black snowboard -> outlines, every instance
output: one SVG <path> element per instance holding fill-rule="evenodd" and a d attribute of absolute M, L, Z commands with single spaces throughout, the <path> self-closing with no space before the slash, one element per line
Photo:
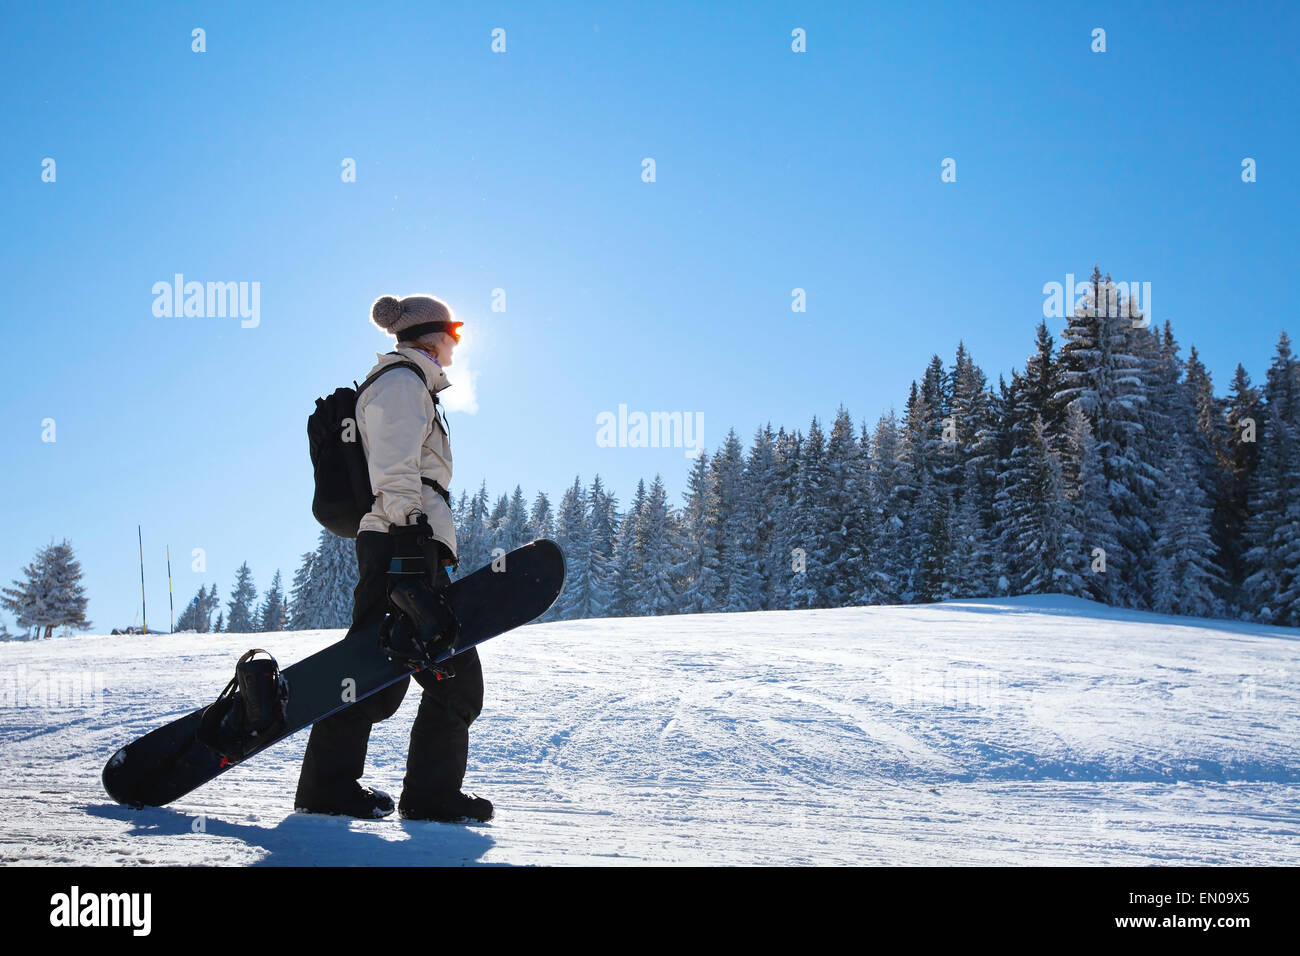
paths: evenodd
<path fill-rule="evenodd" d="M 447 594 L 462 627 L 456 650 L 462 651 L 543 615 L 561 592 L 564 579 L 564 560 L 560 548 L 550 540 L 538 539 L 505 555 L 497 564 L 501 570 L 488 566 L 452 583 Z M 105 767 L 101 778 L 108 795 L 122 804 L 163 806 L 220 775 L 236 763 L 198 740 L 196 736 L 205 707 L 199 709 L 139 738 L 116 752 Z M 354 700 L 361 700 L 414 672 L 406 666 L 389 661 L 378 645 L 378 624 L 372 630 L 334 644 L 282 671 L 288 686 L 287 715 L 282 731 L 269 733 L 244 755 L 243 760 L 289 735 L 347 707 L 353 700 L 344 701 L 343 679 L 355 681 Z"/>

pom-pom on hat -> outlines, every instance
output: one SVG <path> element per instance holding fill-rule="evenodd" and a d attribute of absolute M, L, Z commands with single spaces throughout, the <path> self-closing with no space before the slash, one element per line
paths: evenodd
<path fill-rule="evenodd" d="M 461 323 L 454 320 L 450 309 L 445 303 L 431 296 L 413 295 L 399 299 L 393 296 L 381 296 L 371 306 L 371 321 L 386 333 L 396 336 L 399 341 L 412 341 L 432 331 L 445 331 L 457 337 L 457 330 Z"/>

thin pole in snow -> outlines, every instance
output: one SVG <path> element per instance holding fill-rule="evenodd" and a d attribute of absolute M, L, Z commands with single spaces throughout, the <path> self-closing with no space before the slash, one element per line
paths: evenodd
<path fill-rule="evenodd" d="M 147 616 L 145 600 L 144 568 L 143 561 L 142 536 L 140 524 L 137 526 L 138 534 L 141 575 L 142 601 L 142 632 L 147 634 Z"/>
<path fill-rule="evenodd" d="M 172 578 L 171 574 L 169 544 L 166 549 L 169 593 L 169 630 L 174 634 L 174 604 L 172 588 Z"/>

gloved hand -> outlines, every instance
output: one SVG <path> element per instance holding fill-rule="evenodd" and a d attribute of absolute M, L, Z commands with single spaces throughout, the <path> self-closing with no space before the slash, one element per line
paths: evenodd
<path fill-rule="evenodd" d="M 391 524 L 388 530 L 394 545 L 393 556 L 388 575 L 388 597 L 391 610 L 405 616 L 413 631 L 412 637 L 421 647 L 416 648 L 417 656 L 433 657 L 445 650 L 453 649 L 459 633 L 459 622 L 446 599 L 445 588 L 434 586 L 439 576 L 442 554 L 450 549 L 434 538 L 426 517 L 422 514 L 415 523 L 404 525 Z M 405 628 L 393 628 L 394 635 Z"/>

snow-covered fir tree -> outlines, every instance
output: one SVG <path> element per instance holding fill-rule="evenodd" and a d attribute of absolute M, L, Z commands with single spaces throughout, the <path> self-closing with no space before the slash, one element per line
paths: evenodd
<path fill-rule="evenodd" d="M 903 601 L 910 586 L 909 558 L 911 550 L 906 539 L 906 523 L 910 510 L 910 496 L 915 492 L 909 480 L 912 469 L 907 459 L 898 418 L 892 409 L 879 419 L 873 432 L 871 450 L 869 499 L 874 510 L 873 521 L 875 537 L 867 579 L 857 598 L 862 603 L 897 603 Z"/>
<path fill-rule="evenodd" d="M 1248 491 L 1249 516 L 1245 526 L 1246 543 L 1244 593 L 1246 610 L 1261 621 L 1292 626 L 1300 625 L 1300 483 L 1300 364 L 1291 352 L 1289 338 L 1283 333 L 1267 377 L 1263 423 L 1258 435 L 1259 457 Z"/>
<path fill-rule="evenodd" d="M 256 616 L 256 629 L 261 632 L 278 632 L 287 629 L 288 612 L 284 595 L 281 574 L 278 568 L 273 577 L 270 588 L 266 591 Z"/>
<path fill-rule="evenodd" d="M 615 539 L 613 560 L 614 612 L 615 616 L 632 616 L 640 613 L 642 587 L 645 582 L 641 554 L 637 547 L 638 525 L 642 518 L 642 511 L 646 498 L 645 480 L 640 480 L 627 513 L 620 518 Z"/>
<path fill-rule="evenodd" d="M 1148 331 L 1140 326 L 1141 316 L 1133 316 L 1129 303 L 1119 298 L 1115 284 L 1094 267 L 1085 301 L 1076 308 L 1065 330 L 1059 361 L 1062 386 L 1055 401 L 1060 408 L 1077 401 L 1090 420 L 1117 530 L 1119 553 L 1107 556 L 1108 573 L 1117 575 L 1117 598 L 1128 607 L 1148 607 L 1150 602 L 1150 567 L 1143 557 L 1149 555 L 1154 541 L 1151 523 L 1156 507 L 1156 467 L 1145 452 L 1143 412 L 1147 403 Z"/>
<path fill-rule="evenodd" d="M 314 552 L 306 552 L 302 556 L 291 585 L 288 601 L 288 616 L 287 629 L 292 630 L 304 630 L 313 628 L 315 619 L 314 608 L 312 604 L 311 582 L 315 556 Z"/>
<path fill-rule="evenodd" d="M 19 627 L 36 630 L 37 636 L 51 637 L 56 626 L 85 631 L 92 625 L 86 619 L 88 601 L 82 581 L 82 569 L 68 540 L 64 539 L 41 549 L 30 564 L 23 568 L 23 579 L 0 591 L 0 605 L 13 614 Z"/>
<path fill-rule="evenodd" d="M 255 613 L 255 603 L 257 595 L 251 571 L 245 561 L 238 570 L 235 584 L 228 603 L 227 632 L 232 633 L 251 633 L 256 630 Z"/>
<path fill-rule="evenodd" d="M 1107 557 L 1118 553 L 1117 524 L 1109 508 L 1096 440 L 1093 436 L 1090 423 L 1080 404 L 1072 403 L 1066 409 L 1062 442 L 1062 482 L 1066 506 L 1062 536 L 1062 559 L 1071 575 L 1062 582 L 1062 590 L 1105 603 L 1116 603 L 1117 576 L 1108 570 Z M 1076 578 L 1083 584 L 1083 591 L 1071 590 Z"/>
<path fill-rule="evenodd" d="M 854 602 L 866 573 L 866 563 L 869 550 L 867 518 L 870 507 L 867 473 L 863 460 L 864 451 L 855 432 L 851 415 L 846 407 L 840 406 L 831 428 L 825 455 L 826 481 L 824 506 L 830 517 L 832 526 L 828 537 L 830 548 L 828 559 L 828 600 L 831 606 L 846 606 Z"/>
<path fill-rule="evenodd" d="M 581 484 L 580 477 L 575 477 L 573 485 L 567 489 L 561 499 L 555 523 L 555 540 L 564 553 L 566 572 L 563 592 L 544 619 L 572 619 L 590 616 L 591 606 L 591 567 L 586 493 Z"/>
<path fill-rule="evenodd" d="M 803 444 L 803 437 L 798 431 L 788 432 L 782 426 L 777 432 L 774 442 L 775 469 L 771 502 L 772 528 L 767 556 L 769 593 L 765 596 L 765 606 L 774 609 L 787 609 L 793 606 L 795 588 L 799 585 L 803 574 L 795 555 L 801 533 L 796 508 L 798 470 Z"/>
<path fill-rule="evenodd" d="M 1253 386 L 1246 370 L 1238 363 L 1226 404 L 1227 458 L 1224 464 L 1224 490 L 1216 510 L 1215 523 L 1218 533 L 1215 539 L 1227 583 L 1225 596 L 1235 617 L 1242 613 L 1243 583 L 1247 575 L 1244 556 L 1247 549 L 1245 529 L 1249 513 L 1248 496 L 1258 459 L 1258 436 L 1264 417 L 1263 399 L 1260 390 Z"/>
<path fill-rule="evenodd" d="M 718 611 L 745 611 L 759 609 L 762 600 L 759 567 L 762 555 L 753 527 L 747 522 L 746 498 L 751 492 L 745 474 L 745 450 L 735 431 L 731 429 L 709 465 L 714 490 L 713 503 L 717 510 L 715 524 L 717 531 L 717 561 L 723 585 L 719 598 Z M 680 543 L 671 552 L 677 565 L 682 567 L 690 558 Z M 680 530 L 680 515 L 676 526 Z"/>
<path fill-rule="evenodd" d="M 594 478 L 587 496 L 588 511 L 587 520 L 590 568 L 589 597 L 590 614 L 594 617 L 604 617 L 613 615 L 615 606 L 615 592 L 613 562 L 614 543 L 617 530 L 617 500 L 605 487 L 598 473 Z"/>
<path fill-rule="evenodd" d="M 529 526 L 529 510 L 520 485 L 516 485 L 501 522 L 496 545 L 508 552 L 525 544 L 533 538 Z"/>
<path fill-rule="evenodd" d="M 340 537 L 322 529 L 319 535 L 303 600 L 304 608 L 297 619 L 306 622 L 308 628 L 332 629 L 347 628 L 351 625 L 353 597 L 359 578 L 354 540 Z"/>
<path fill-rule="evenodd" d="M 1170 324 L 1166 322 L 1150 365 L 1149 402 L 1144 410 L 1145 428 L 1144 438 L 1152 459 L 1161 463 L 1156 473 L 1158 507 L 1152 519 L 1153 541 L 1150 607 L 1168 614 L 1179 608 L 1201 616 L 1216 615 L 1222 611 L 1221 590 L 1224 580 L 1215 560 L 1215 548 L 1211 535 L 1212 497 L 1218 488 L 1213 471 L 1214 457 L 1199 426 L 1195 398 L 1182 380 L 1183 368 Z"/>
<path fill-rule="evenodd" d="M 800 550 L 804 570 L 797 574 L 791 597 L 791 607 L 796 608 L 816 608 L 832 606 L 832 573 L 831 562 L 834 544 L 832 537 L 839 531 L 840 517 L 831 510 L 828 493 L 830 481 L 825 438 L 818 419 L 814 416 L 802 446 L 796 474 L 796 492 L 793 510 L 794 546 Z"/>
<path fill-rule="evenodd" d="M 458 564 L 453 578 L 462 577 L 489 563 L 492 557 L 491 552 L 494 546 L 494 533 L 489 524 L 488 503 L 488 493 L 485 480 L 477 492 L 467 500 L 463 493 L 460 499 L 460 506 L 455 513 L 457 537 L 457 554 Z"/>
<path fill-rule="evenodd" d="M 674 583 L 681 595 L 680 610 L 685 613 L 706 613 L 716 611 L 720 605 L 723 587 L 719 564 L 717 481 L 708 456 L 701 451 L 695 458 L 688 476 L 681 516 L 683 551 L 679 580 Z"/>
<path fill-rule="evenodd" d="M 1082 591 L 1082 581 L 1072 581 L 1071 562 L 1062 539 L 1065 514 L 1060 458 L 1050 447 L 1047 429 L 1041 416 L 1035 415 L 1027 442 L 1015 450 L 1003 477 L 1003 487 L 999 494 L 1003 519 L 1002 531 L 1003 547 L 1010 559 L 1011 593 L 1025 594 L 1055 592 L 1065 583 L 1068 591 Z"/>
<path fill-rule="evenodd" d="M 538 492 L 530 511 L 528 524 L 530 536 L 534 539 L 554 539 L 554 513 L 551 507 L 549 498 L 545 492 Z"/>
<path fill-rule="evenodd" d="M 1173 443 L 1170 448 L 1162 475 L 1161 509 L 1155 527 L 1152 609 L 1164 613 L 1184 613 L 1199 616 L 1218 616 L 1222 611 L 1222 601 L 1218 595 L 1224 579 L 1213 559 L 1215 548 L 1211 535 L 1211 510 L 1198 483 L 1191 451 L 1181 443 Z"/>
<path fill-rule="evenodd" d="M 667 500 L 666 491 L 660 476 L 656 475 L 640 507 L 640 514 L 635 526 L 633 545 L 644 588 L 639 597 L 639 613 L 652 616 L 675 613 L 678 598 L 671 587 L 675 569 L 674 563 L 679 541 L 674 512 Z"/>
<path fill-rule="evenodd" d="M 209 588 L 201 585 L 198 593 L 187 605 L 185 609 L 177 620 L 175 630 L 180 631 L 191 631 L 199 633 L 208 633 L 212 628 L 211 614 L 219 607 L 219 597 L 215 583 Z"/>
<path fill-rule="evenodd" d="M 769 423 L 757 430 L 746 459 L 744 471 L 745 490 L 737 519 L 748 529 L 749 540 L 747 546 L 754 568 L 755 607 L 761 609 L 771 608 L 776 577 L 784 572 L 773 560 L 773 539 L 776 531 L 778 502 L 781 496 L 778 482 L 776 437 Z M 688 548 L 682 557 L 684 564 L 694 560 L 694 555 Z M 682 513 L 682 526 L 685 534 L 688 521 L 687 514 Z"/>

